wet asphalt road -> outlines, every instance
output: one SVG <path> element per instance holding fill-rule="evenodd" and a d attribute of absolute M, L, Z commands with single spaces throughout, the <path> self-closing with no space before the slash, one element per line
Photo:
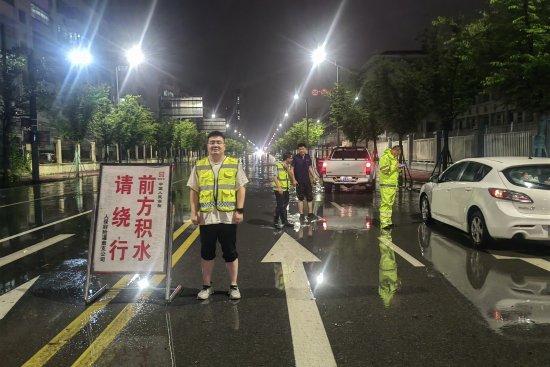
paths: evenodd
<path fill-rule="evenodd" d="M 131 290 L 110 292 L 86 308 L 83 298 L 91 207 L 98 187 L 97 177 L 0 191 L 0 297 L 13 294 L 12 290 L 31 281 L 32 286 L 0 321 L 0 353 L 3 366 L 38 365 L 57 366 L 84 365 L 117 366 L 294 366 L 295 360 L 282 269 L 279 264 L 260 263 L 283 233 L 271 229 L 273 195 L 260 168 L 254 165 L 248 172 L 252 179 L 247 192 L 245 223 L 239 227 L 238 238 L 242 300 L 233 303 L 226 297 L 228 282 L 222 260 L 218 257 L 213 282 L 216 292 L 210 300 L 200 303 L 194 298 L 201 284 L 199 264 L 200 252 L 196 229 L 191 225 L 174 241 L 174 249 L 185 250 L 173 269 L 174 284 L 183 284 L 184 290 L 169 306 L 164 305 L 159 295 Z M 404 191 L 398 198 L 394 212 L 394 227 L 391 232 L 381 232 L 378 227 L 377 195 L 359 192 L 316 193 L 315 212 L 320 220 L 310 225 L 285 231 L 322 261 L 304 265 L 333 354 L 339 366 L 402 365 L 499 365 L 535 366 L 550 365 L 550 246 L 523 242 L 499 242 L 482 252 L 471 248 L 465 235 L 440 223 L 429 227 L 422 224 L 418 212 L 417 193 Z M 188 168 L 178 166 L 173 193 L 177 208 L 174 229 L 180 228 L 189 215 L 188 191 L 185 186 Z M 54 242 L 34 253 L 31 245 Z M 296 213 L 296 202 L 291 200 L 290 213 Z M 101 278 L 116 283 L 121 277 Z"/>

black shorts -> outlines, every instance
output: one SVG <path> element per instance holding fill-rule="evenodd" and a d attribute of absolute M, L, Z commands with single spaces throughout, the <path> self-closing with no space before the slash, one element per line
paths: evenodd
<path fill-rule="evenodd" d="M 237 224 L 229 224 L 219 223 L 221 224 L 200 225 L 201 254 L 201 258 L 205 260 L 213 260 L 216 256 L 216 245 L 218 241 L 221 245 L 224 260 L 227 262 L 233 262 L 238 258 L 238 254 L 236 250 L 236 240 Z"/>
<path fill-rule="evenodd" d="M 298 182 L 296 189 L 298 200 L 302 201 L 305 199 L 304 198 L 309 202 L 313 201 L 313 199 L 312 186 L 310 182 L 302 183 L 303 182 Z"/>

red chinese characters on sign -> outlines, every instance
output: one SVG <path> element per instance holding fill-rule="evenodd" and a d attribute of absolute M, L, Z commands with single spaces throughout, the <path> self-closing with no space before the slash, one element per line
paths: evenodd
<path fill-rule="evenodd" d="M 117 206 L 113 212 L 112 225 L 118 227 L 129 227 L 130 225 L 130 208 L 121 207 L 120 210 Z"/>
<path fill-rule="evenodd" d="M 143 261 L 144 257 L 150 258 L 150 254 L 148 252 L 150 245 L 145 243 L 142 239 L 140 244 L 134 246 L 135 251 L 133 255 L 133 258 L 137 258 L 138 261 Z"/>
<path fill-rule="evenodd" d="M 139 194 L 152 195 L 154 191 L 154 186 L 156 178 L 154 176 L 150 175 L 146 176 L 144 175 L 138 178 L 139 182 Z"/>
<path fill-rule="evenodd" d="M 148 237 L 152 237 L 152 219 L 146 219 L 140 218 L 136 220 L 134 233 L 136 234 L 138 238 L 141 238 L 148 234 Z"/>
<path fill-rule="evenodd" d="M 116 188 L 116 189 L 115 193 L 126 194 L 130 195 L 133 182 L 133 176 L 125 175 L 123 176 L 117 176 L 117 180 L 115 180 Z"/>
<path fill-rule="evenodd" d="M 125 253 L 128 248 L 127 241 L 123 241 L 119 240 L 114 240 L 110 245 L 109 252 L 111 255 L 111 260 L 114 261 L 117 250 L 119 250 L 120 256 L 118 260 L 123 261 L 125 258 Z"/>
<path fill-rule="evenodd" d="M 140 208 L 137 214 L 139 217 L 145 210 L 145 216 L 149 216 L 151 213 L 152 204 L 154 201 L 153 199 L 149 199 L 146 195 L 144 198 L 140 199 L 137 200 L 137 202 L 141 204 Z"/>

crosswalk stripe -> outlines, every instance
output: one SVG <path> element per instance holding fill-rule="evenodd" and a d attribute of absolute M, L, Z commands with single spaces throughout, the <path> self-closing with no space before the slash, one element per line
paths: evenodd
<path fill-rule="evenodd" d="M 10 263 L 41 250 L 45 248 L 53 245 L 63 240 L 74 236 L 74 234 L 61 234 L 43 241 L 20 250 L 13 253 L 0 258 L 0 268 Z"/>
<path fill-rule="evenodd" d="M 58 220 L 44 225 L 37 227 L 31 229 L 2 239 L 0 239 L 0 243 L 7 241 L 38 230 L 49 227 L 50 226 L 79 217 L 83 215 L 90 214 L 92 210 L 88 210 L 88 211 L 83 212 L 69 217 Z"/>

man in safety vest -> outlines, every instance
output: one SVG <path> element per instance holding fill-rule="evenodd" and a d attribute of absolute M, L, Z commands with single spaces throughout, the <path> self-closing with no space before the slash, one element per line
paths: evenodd
<path fill-rule="evenodd" d="M 401 150 L 400 146 L 394 146 L 393 148 L 385 150 L 379 161 L 379 168 L 380 172 L 379 176 L 380 192 L 381 197 L 379 210 L 380 212 L 380 227 L 385 228 L 392 225 L 392 210 L 398 186 L 399 170 L 400 166 L 398 160 Z"/>
<path fill-rule="evenodd" d="M 273 182 L 273 186 L 276 202 L 276 207 L 274 219 L 274 227 L 280 230 L 283 226 L 288 227 L 293 227 L 293 225 L 288 222 L 287 213 L 287 207 L 289 203 L 289 189 L 291 182 L 290 170 L 292 159 L 292 155 L 289 151 L 283 154 L 281 162 L 276 162 L 274 174 L 272 178 Z M 281 224 L 278 223 L 280 219 Z"/>
<path fill-rule="evenodd" d="M 211 284 L 211 279 L 216 253 L 216 243 L 220 243 L 223 255 L 230 278 L 230 286 L 228 294 L 231 299 L 240 299 L 241 295 L 237 284 L 238 270 L 238 254 L 236 248 L 236 240 L 237 224 L 241 223 L 243 219 L 245 195 L 245 185 L 249 182 L 237 158 L 225 157 L 225 137 L 220 131 L 212 131 L 207 138 L 207 144 L 208 156 L 197 161 L 191 172 L 187 185 L 190 189 L 191 220 L 195 225 L 199 224 L 201 245 L 201 264 L 203 283 L 203 288 L 196 297 L 201 300 L 206 300 L 214 291 Z"/>

